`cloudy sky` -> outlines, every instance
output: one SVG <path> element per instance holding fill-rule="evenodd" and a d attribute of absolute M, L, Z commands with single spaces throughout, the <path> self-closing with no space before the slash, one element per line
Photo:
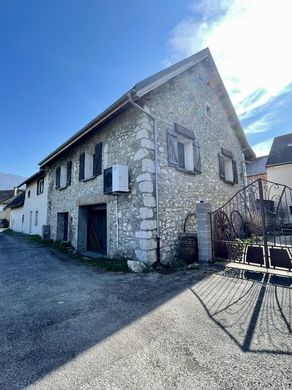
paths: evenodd
<path fill-rule="evenodd" d="M 213 55 L 246 134 L 257 155 L 263 155 L 268 153 L 274 136 L 292 132 L 292 58 L 290 38 L 292 34 L 292 2 L 288 0 L 269 1 L 265 0 L 205 0 L 190 2 L 188 15 L 181 20 L 171 31 L 168 42 L 168 51 L 169 57 L 167 61 L 172 62 L 191 54 L 208 45 Z"/>
<path fill-rule="evenodd" d="M 0 0 L 0 42 L 1 46 L 0 85 L 0 136 L 1 142 L 0 171 L 27 176 L 36 171 L 38 162 L 109 105 L 137 82 L 171 64 L 208 46 L 211 51 L 249 141 L 259 156 L 268 153 L 273 137 L 292 131 L 292 58 L 291 49 L 292 25 L 291 20 L 292 0 L 207 0 L 203 1 L 179 0 L 111 0 L 105 2 L 94 0 L 26 0 Z"/>

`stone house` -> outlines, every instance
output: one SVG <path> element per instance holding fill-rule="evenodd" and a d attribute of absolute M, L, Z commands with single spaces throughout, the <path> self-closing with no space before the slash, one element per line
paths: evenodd
<path fill-rule="evenodd" d="M 245 161 L 255 157 L 247 141 L 209 50 L 205 49 L 196 54 L 140 82 L 48 156 L 40 162 L 40 169 L 46 171 L 48 178 L 48 223 L 52 239 L 69 241 L 79 252 L 98 252 L 110 257 L 123 256 L 151 264 L 159 259 L 163 264 L 172 261 L 177 251 L 178 237 L 188 213 L 195 211 L 196 202 L 207 201 L 215 208 L 231 197 L 245 182 Z"/>

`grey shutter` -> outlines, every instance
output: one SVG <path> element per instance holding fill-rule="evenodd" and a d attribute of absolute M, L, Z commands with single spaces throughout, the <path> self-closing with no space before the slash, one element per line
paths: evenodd
<path fill-rule="evenodd" d="M 174 135 L 168 132 L 167 135 L 168 156 L 168 162 L 171 164 L 177 165 L 178 163 L 178 154 L 177 137 Z"/>
<path fill-rule="evenodd" d="M 102 172 L 102 143 L 99 143 L 95 145 L 95 153 L 93 157 L 93 175 L 96 176 L 101 174 Z"/>
<path fill-rule="evenodd" d="M 72 161 L 68 161 L 67 164 L 67 178 L 66 182 L 67 186 L 70 186 L 71 184 L 71 179 L 72 173 L 71 175 L 72 169 Z"/>
<path fill-rule="evenodd" d="M 61 167 L 58 167 L 56 170 L 56 188 L 60 188 L 60 181 Z"/>
<path fill-rule="evenodd" d="M 233 181 L 234 183 L 238 183 L 238 177 L 237 164 L 235 160 L 232 160 L 233 176 Z"/>
<path fill-rule="evenodd" d="M 194 167 L 194 171 L 201 173 L 201 155 L 200 146 L 195 140 L 193 143 L 193 149 Z"/>
<path fill-rule="evenodd" d="M 224 157 L 222 155 L 218 154 L 219 168 L 219 174 L 220 178 L 225 180 L 225 170 Z"/>
<path fill-rule="evenodd" d="M 85 162 L 85 153 L 81 153 L 83 154 L 80 154 L 79 161 L 79 180 L 83 180 L 84 178 Z"/>

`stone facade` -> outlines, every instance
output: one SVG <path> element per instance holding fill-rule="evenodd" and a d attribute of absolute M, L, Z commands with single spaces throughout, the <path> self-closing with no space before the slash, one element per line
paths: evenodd
<path fill-rule="evenodd" d="M 202 201 L 210 203 L 213 210 L 220 206 L 244 185 L 244 178 L 241 172 L 241 165 L 244 166 L 245 160 L 241 145 L 234 131 L 231 127 L 225 110 L 217 92 L 204 81 L 208 78 L 206 67 L 201 63 L 185 72 L 148 94 L 143 103 L 157 119 L 159 152 L 159 187 L 160 197 L 159 201 L 161 232 L 161 254 L 162 262 L 170 262 L 177 253 L 179 233 L 183 232 L 183 224 L 188 213 L 195 212 L 197 202 Z M 201 147 L 201 156 L 202 174 L 195 174 L 194 172 L 184 171 L 169 165 L 167 150 L 167 131 L 174 129 L 174 123 L 180 124 L 193 132 Z M 218 156 L 222 147 L 231 150 L 237 163 L 239 174 L 239 183 L 234 185 L 225 182 L 219 178 Z M 212 118 L 208 117 L 205 108 L 207 102 L 210 106 L 212 111 Z"/>
<path fill-rule="evenodd" d="M 156 211 L 154 161 L 154 145 L 153 122 L 147 115 L 130 106 L 100 129 L 86 141 L 72 150 L 67 156 L 50 166 L 49 171 L 49 183 L 48 222 L 51 227 L 51 237 L 56 240 L 57 213 L 69 212 L 69 239 L 74 247 L 85 251 L 84 244 L 80 242 L 78 231 L 81 216 L 80 209 L 88 205 L 107 204 L 107 256 L 112 257 L 120 255 L 149 264 L 156 262 Z M 232 196 L 243 184 L 243 175 L 239 175 L 239 184 L 228 184 L 219 178 L 218 156 L 221 147 L 231 150 L 240 170 L 244 157 L 240 143 L 229 123 L 227 113 L 216 91 L 206 83 L 207 69 L 202 62 L 150 92 L 138 103 L 145 107 L 156 118 L 158 135 L 159 197 L 161 240 L 161 258 L 164 263 L 172 261 L 177 253 L 179 233 L 183 232 L 183 223 L 188 213 L 195 211 L 197 202 L 203 201 L 210 203 L 213 209 L 220 205 Z M 130 193 L 117 196 L 103 194 L 103 175 L 84 181 L 79 181 L 79 155 L 83 152 L 93 153 L 94 145 L 102 141 L 102 168 L 105 169 L 115 163 L 128 164 Z M 202 172 L 198 174 L 169 165 L 167 145 L 167 131 L 173 129 L 175 122 L 192 131 L 201 147 L 201 156 Z M 66 164 L 67 161 L 72 161 L 72 180 L 71 185 L 62 189 L 55 189 L 55 171 L 58 166 Z M 212 112 L 211 118 L 206 112 L 206 104 Z"/>
<path fill-rule="evenodd" d="M 69 240 L 74 247 L 82 251 L 87 250 L 79 239 L 78 228 L 80 213 L 80 208 L 97 204 L 107 204 L 107 253 L 108 257 L 125 256 L 143 261 L 155 261 L 154 251 L 156 242 L 154 238 L 155 222 L 149 218 L 153 218 L 154 212 L 155 200 L 153 192 L 153 157 L 152 128 L 148 120 L 135 109 L 129 109 L 100 129 L 88 140 L 81 145 L 74 148 L 67 156 L 50 166 L 48 175 L 49 181 L 48 222 L 51 228 L 51 238 L 57 240 L 57 213 L 69 213 Z M 93 153 L 95 144 L 102 142 L 102 168 L 104 169 L 116 163 L 125 163 L 129 169 L 129 182 L 130 192 L 119 196 L 103 194 L 103 174 L 85 181 L 79 181 L 79 156 L 82 152 Z M 66 166 L 68 161 L 72 161 L 72 172 L 71 185 L 59 189 L 55 188 L 55 179 L 56 169 L 61 166 Z"/>

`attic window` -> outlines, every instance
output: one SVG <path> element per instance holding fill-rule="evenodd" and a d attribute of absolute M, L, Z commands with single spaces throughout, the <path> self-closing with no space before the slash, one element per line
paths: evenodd
<path fill-rule="evenodd" d="M 205 106 L 206 115 L 210 118 L 212 118 L 212 109 L 210 104 L 208 103 L 206 103 Z"/>

